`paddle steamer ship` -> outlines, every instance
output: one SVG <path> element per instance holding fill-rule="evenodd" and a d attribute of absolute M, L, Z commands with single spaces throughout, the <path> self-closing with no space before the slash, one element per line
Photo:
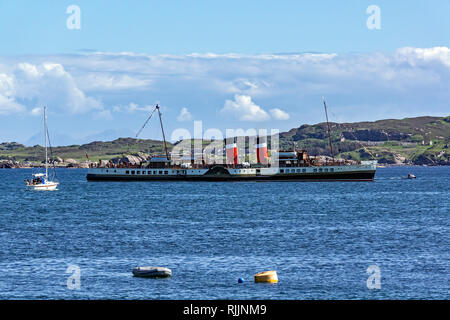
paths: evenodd
<path fill-rule="evenodd" d="M 208 164 L 204 161 L 196 162 L 193 156 L 183 160 L 171 160 L 167 147 L 159 106 L 157 105 L 139 132 L 144 128 L 154 113 L 158 112 L 165 148 L 165 156 L 154 156 L 150 159 L 139 164 L 116 164 L 110 163 L 104 167 L 93 167 L 88 169 L 87 180 L 94 181 L 373 181 L 376 169 L 376 161 L 351 162 L 343 160 L 338 161 L 334 159 L 329 125 L 327 116 L 328 131 L 330 147 L 332 156 L 330 160 L 320 162 L 317 157 L 310 157 L 305 150 L 274 151 L 269 157 L 269 154 L 266 142 L 257 141 L 256 154 L 257 163 L 253 164 L 246 162 L 239 163 L 238 150 L 236 143 L 226 145 L 226 157 L 224 164 Z M 326 105 L 324 101 L 326 114 Z"/>

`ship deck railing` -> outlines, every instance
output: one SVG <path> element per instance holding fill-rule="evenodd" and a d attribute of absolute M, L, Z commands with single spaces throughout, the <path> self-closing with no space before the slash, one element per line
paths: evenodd
<path fill-rule="evenodd" d="M 101 168 L 124 169 L 175 169 L 179 170 L 200 169 L 209 169 L 217 165 L 222 165 L 230 169 L 234 169 L 251 168 L 256 169 L 263 168 L 267 168 L 274 167 L 270 164 L 251 164 L 250 167 L 239 164 L 236 165 L 232 164 L 221 164 L 215 163 L 213 164 L 195 164 L 188 167 L 177 165 L 172 164 L 164 166 L 156 166 L 141 164 L 109 164 L 102 166 L 94 164 L 89 165 L 92 168 Z M 335 166 L 345 166 L 361 164 L 358 162 L 351 162 L 347 161 L 343 162 L 334 161 L 336 162 L 315 163 L 311 162 L 301 163 L 279 163 L 278 167 L 312 167 Z"/>

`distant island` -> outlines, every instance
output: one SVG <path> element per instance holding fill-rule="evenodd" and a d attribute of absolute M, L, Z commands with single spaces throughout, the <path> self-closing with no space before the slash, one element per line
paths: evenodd
<path fill-rule="evenodd" d="M 426 116 L 413 118 L 381 120 L 372 122 L 340 123 L 331 123 L 332 139 L 336 157 L 352 160 L 371 160 L 376 159 L 380 164 L 393 165 L 450 165 L 450 116 L 444 117 L 433 117 Z M 88 167 L 93 162 L 107 162 L 113 159 L 121 158 L 131 162 L 137 162 L 149 158 L 150 154 L 164 154 L 163 142 L 158 140 L 120 138 L 109 142 L 97 141 L 82 145 L 61 146 L 52 148 L 52 161 L 58 167 Z M 280 149 L 289 149 L 294 147 L 307 149 L 310 155 L 321 155 L 330 156 L 326 127 L 326 123 L 320 123 L 313 125 L 303 125 L 280 134 Z M 0 144 L 0 168 L 14 168 L 42 166 L 41 160 L 44 156 L 44 148 L 39 145 L 30 147 L 14 142 L 5 142 Z M 168 143 L 168 149 L 172 148 L 174 144 Z"/>

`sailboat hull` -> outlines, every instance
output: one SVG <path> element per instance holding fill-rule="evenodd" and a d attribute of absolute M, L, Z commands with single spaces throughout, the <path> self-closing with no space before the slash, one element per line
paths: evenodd
<path fill-rule="evenodd" d="M 53 182 L 49 182 L 45 184 L 29 185 L 27 186 L 31 188 L 34 190 L 41 191 L 47 191 L 56 190 L 59 183 Z"/>

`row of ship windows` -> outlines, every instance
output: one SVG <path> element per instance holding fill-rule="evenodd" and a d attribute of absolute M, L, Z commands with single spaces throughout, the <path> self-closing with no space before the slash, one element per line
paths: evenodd
<path fill-rule="evenodd" d="M 280 169 L 280 173 L 305 173 L 308 171 L 305 169 Z M 334 172 L 334 168 L 329 168 L 331 169 L 325 168 L 318 168 L 320 169 L 315 168 L 314 170 L 313 168 L 313 172 Z"/>
<path fill-rule="evenodd" d="M 166 175 L 170 173 L 166 170 L 162 171 L 163 170 L 145 171 L 126 170 L 125 173 L 126 174 L 130 174 L 134 175 L 135 174 L 140 175 L 140 174 L 144 175 L 146 174 L 150 175 L 154 174 L 154 175 L 158 174 L 161 175 L 165 174 Z M 177 170 L 176 173 L 180 173 L 180 170 Z M 109 170 L 106 170 L 106 172 L 109 172 Z M 116 170 L 113 171 L 116 172 Z"/>
<path fill-rule="evenodd" d="M 147 171 L 131 170 L 127 170 L 126 169 L 125 174 L 138 175 L 142 174 L 143 175 L 147 174 L 148 175 L 168 175 L 170 171 L 166 170 L 159 170 Z M 186 170 L 175 170 L 170 172 L 172 173 L 170 174 L 182 174 L 186 173 Z M 196 170 L 191 170 L 188 172 L 194 173 L 195 171 Z M 116 171 L 118 170 L 113 170 L 114 173 L 118 172 Z M 106 172 L 108 173 L 109 171 L 107 168 Z"/>
<path fill-rule="evenodd" d="M 147 173 L 149 175 L 153 174 L 156 175 L 156 174 L 163 175 L 167 175 L 170 173 L 166 170 L 164 170 L 144 171 L 126 170 L 125 174 L 138 174 L 138 175 L 142 173 L 143 175 Z M 305 173 L 308 171 L 305 169 L 280 169 L 280 173 Z M 334 172 L 334 168 L 329 168 L 331 169 L 325 168 L 316 168 L 312 170 L 314 171 L 312 172 Z M 176 170 L 177 175 L 178 174 L 183 173 L 183 170 Z M 246 173 L 246 170 L 239 170 L 239 173 L 243 172 Z M 106 170 L 107 173 L 110 170 Z M 116 170 L 113 171 L 116 172 Z M 192 169 L 191 172 L 193 172 Z"/>

